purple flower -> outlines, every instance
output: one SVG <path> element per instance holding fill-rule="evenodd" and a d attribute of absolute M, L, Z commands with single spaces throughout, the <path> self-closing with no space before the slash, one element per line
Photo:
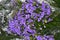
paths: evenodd
<path fill-rule="evenodd" d="M 21 35 L 20 33 L 20 29 L 19 28 L 15 28 L 15 30 L 16 34 Z"/>
<path fill-rule="evenodd" d="M 25 36 L 24 39 L 25 40 L 30 40 L 30 37 L 29 36 Z"/>
<path fill-rule="evenodd" d="M 20 9 L 24 10 L 26 5 L 26 3 L 22 3 L 22 8 Z"/>
<path fill-rule="evenodd" d="M 27 3 L 25 8 L 27 9 L 26 12 L 31 13 L 36 9 L 35 5 L 34 7 L 32 3 Z"/>
<path fill-rule="evenodd" d="M 47 15 L 50 15 L 51 11 L 50 5 L 46 4 L 47 3 L 42 2 L 42 6 L 41 7 L 42 11 L 46 12 Z"/>
<path fill-rule="evenodd" d="M 18 33 L 16 34 L 20 35 L 20 27 L 18 25 L 18 21 L 16 20 L 12 21 L 9 21 L 9 30 L 14 33 Z"/>
<path fill-rule="evenodd" d="M 26 20 L 27 19 L 31 18 L 30 17 L 29 13 L 28 15 L 25 15 Z"/>
<path fill-rule="evenodd" d="M 47 38 L 43 37 L 43 40 L 49 40 Z"/>
<path fill-rule="evenodd" d="M 54 38 L 49 38 L 49 40 L 54 40 Z"/>
<path fill-rule="evenodd" d="M 52 18 L 48 18 L 47 22 L 49 22 L 53 20 Z"/>
<path fill-rule="evenodd" d="M 51 9 L 49 5 L 47 4 L 46 3 L 47 8 L 46 9 L 46 14 L 49 15 L 51 14 Z"/>
<path fill-rule="evenodd" d="M 13 21 L 9 20 L 9 27 L 12 27 L 10 28 L 14 27 L 15 24 L 13 20 L 11 20 Z"/>
<path fill-rule="evenodd" d="M 27 22 L 30 23 L 34 21 L 32 19 L 28 19 Z"/>
<path fill-rule="evenodd" d="M 40 20 L 44 17 L 45 13 L 43 12 L 41 12 L 41 14 L 39 18 L 38 17 L 38 22 L 40 22 Z"/>
<path fill-rule="evenodd" d="M 36 33 L 35 32 L 35 30 L 30 29 L 30 25 L 28 25 L 27 29 L 26 27 L 27 31 L 28 32 L 32 34 Z"/>
<path fill-rule="evenodd" d="M 27 2 L 32 3 L 35 1 L 33 0 L 26 0 Z"/>
<path fill-rule="evenodd" d="M 21 24 L 25 24 L 26 22 L 24 21 L 27 21 L 23 18 L 21 18 L 20 23 Z"/>
<path fill-rule="evenodd" d="M 20 17 L 19 16 L 21 15 L 20 10 L 16 13 L 16 16 Z"/>
<path fill-rule="evenodd" d="M 39 40 L 43 40 L 41 36 L 37 36 L 36 39 Z"/>
<path fill-rule="evenodd" d="M 22 34 L 24 35 L 22 36 L 30 36 L 30 35 L 25 28 Z"/>
<path fill-rule="evenodd" d="M 46 10 L 45 6 L 47 5 L 43 2 L 42 1 L 42 6 L 41 7 L 42 11 L 45 11 Z"/>
<path fill-rule="evenodd" d="M 54 36 L 52 35 L 46 35 L 48 36 L 45 35 L 44 37 L 49 40 L 54 40 Z"/>
<path fill-rule="evenodd" d="M 36 31 L 31 29 L 30 26 L 31 25 L 29 25 L 25 27 L 23 34 L 24 36 L 28 36 L 32 35 L 33 36 L 36 32 Z"/>

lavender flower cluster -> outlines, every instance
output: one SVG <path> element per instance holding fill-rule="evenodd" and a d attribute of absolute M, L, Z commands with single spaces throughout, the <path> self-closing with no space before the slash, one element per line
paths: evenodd
<path fill-rule="evenodd" d="M 34 24 L 36 24 L 33 22 L 37 21 L 40 22 L 45 19 L 42 18 L 45 18 L 46 16 L 46 18 L 50 16 L 51 14 L 51 9 L 49 5 L 43 2 L 42 3 L 42 4 L 37 3 L 35 0 L 26 0 L 26 2 L 22 3 L 22 6 L 21 10 L 19 10 L 13 18 L 14 19 L 9 20 L 9 25 L 8 30 L 15 34 L 20 35 L 18 36 L 23 36 L 24 38 L 24 40 L 30 40 L 30 36 L 32 36 L 36 38 L 38 40 L 54 40 L 52 36 L 50 39 L 49 35 L 47 38 L 39 36 L 35 36 L 35 34 L 37 34 L 36 30 L 34 29 L 36 29 Z M 39 13 L 35 12 L 37 8 L 40 9 Z"/>

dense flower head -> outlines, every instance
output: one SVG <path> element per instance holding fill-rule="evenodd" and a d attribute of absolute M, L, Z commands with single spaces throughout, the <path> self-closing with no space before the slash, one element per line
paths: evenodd
<path fill-rule="evenodd" d="M 28 38 L 32 35 L 33 36 L 38 33 L 36 31 L 35 28 L 35 24 L 34 26 L 35 22 L 34 24 L 35 21 L 42 22 L 40 21 L 44 20 L 45 16 L 49 16 L 51 14 L 51 10 L 49 5 L 43 2 L 42 3 L 41 5 L 36 2 L 37 1 L 31 0 L 26 0 L 26 2 L 24 3 L 22 3 L 22 7 L 21 10 L 19 10 L 13 18 L 12 20 L 9 20 L 9 27 L 8 27 L 11 32 L 15 34 L 24 36 L 25 40 L 30 40 L 30 38 Z M 36 36 L 37 40 L 43 40 L 41 36 L 37 36 L 37 38 Z M 35 12 L 37 8 L 41 11 L 38 12 L 40 13 Z M 49 40 L 52 39 L 51 37 Z M 44 40 L 46 40 L 45 38 Z M 41 9 L 42 10 L 40 10 L 40 9 Z M 32 27 L 33 27 L 33 28 L 32 29 Z"/>

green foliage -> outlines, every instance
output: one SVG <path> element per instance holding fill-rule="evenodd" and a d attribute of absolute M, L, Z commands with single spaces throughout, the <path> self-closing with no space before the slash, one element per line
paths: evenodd
<path fill-rule="evenodd" d="M 55 1 L 56 4 L 54 5 L 58 5 L 56 6 L 60 8 L 60 0 L 52 0 Z"/>
<path fill-rule="evenodd" d="M 57 33 L 54 38 L 56 39 L 54 40 L 60 40 L 60 33 Z"/>

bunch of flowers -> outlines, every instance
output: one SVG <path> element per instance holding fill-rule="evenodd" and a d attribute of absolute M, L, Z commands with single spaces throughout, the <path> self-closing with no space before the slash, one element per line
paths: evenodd
<path fill-rule="evenodd" d="M 30 36 L 32 36 L 33 38 L 36 38 L 37 40 L 54 40 L 53 37 L 49 37 L 49 36 L 46 38 L 45 36 L 44 37 L 42 37 L 38 35 L 37 37 L 36 34 L 38 34 L 36 30 L 35 23 L 36 21 L 40 23 L 41 22 L 44 23 L 44 20 L 47 19 L 47 22 L 46 23 L 52 20 L 49 17 L 51 15 L 51 8 L 50 8 L 50 5 L 48 5 L 48 4 L 44 3 L 44 1 L 42 2 L 42 4 L 40 4 L 37 1 L 34 0 L 27 0 L 24 2 L 22 3 L 22 8 L 16 13 L 16 15 L 13 17 L 13 19 L 9 20 L 9 27 L 8 28 L 9 31 L 11 31 L 12 33 L 19 35 L 19 36 L 23 36 L 24 40 L 30 40 Z M 47 18 L 48 18 L 48 19 Z"/>

